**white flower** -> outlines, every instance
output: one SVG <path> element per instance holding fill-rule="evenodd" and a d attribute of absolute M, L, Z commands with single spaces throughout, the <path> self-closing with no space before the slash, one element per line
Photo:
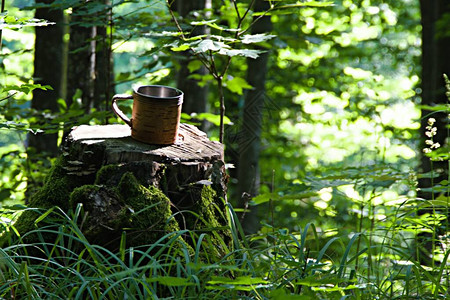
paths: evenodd
<path fill-rule="evenodd" d="M 433 118 L 429 118 L 428 120 L 428 124 L 431 126 L 437 121 Z"/>
<path fill-rule="evenodd" d="M 429 147 L 431 148 L 435 148 L 436 149 L 440 147 L 440 144 L 437 142 L 433 144 Z"/>

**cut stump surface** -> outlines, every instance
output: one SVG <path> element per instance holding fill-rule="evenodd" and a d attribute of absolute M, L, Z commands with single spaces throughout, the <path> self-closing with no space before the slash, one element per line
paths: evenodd
<path fill-rule="evenodd" d="M 99 145 L 104 146 L 104 150 L 103 164 L 110 164 L 142 160 L 150 160 L 170 162 L 205 162 L 219 160 L 223 160 L 223 146 L 221 143 L 210 141 L 205 133 L 199 130 L 194 126 L 186 124 L 180 124 L 177 144 L 171 145 L 150 145 L 132 139 L 130 127 L 126 125 L 104 125 L 92 126 L 84 125 L 74 128 L 70 134 L 67 141 L 66 146 L 70 146 L 77 143 L 82 145 L 88 149 L 92 145 Z"/>

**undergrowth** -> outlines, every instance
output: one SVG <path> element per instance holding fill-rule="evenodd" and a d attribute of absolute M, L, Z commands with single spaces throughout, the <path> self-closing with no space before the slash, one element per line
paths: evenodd
<path fill-rule="evenodd" d="M 408 235 L 405 230 L 413 224 L 410 217 L 417 211 L 418 203 L 407 201 L 399 206 L 388 227 L 378 224 L 371 230 L 363 230 L 350 236 L 336 236 L 329 238 L 311 222 L 297 232 L 265 225 L 256 235 L 246 236 L 232 207 L 227 205 L 232 242 L 220 258 L 204 256 L 214 246 L 208 234 L 184 230 L 165 235 L 155 243 L 143 246 L 126 248 L 126 232 L 123 233 L 120 248 L 114 251 L 89 243 L 83 235 L 79 223 L 82 213 L 81 205 L 69 215 L 57 208 L 39 212 L 41 216 L 36 221 L 40 227 L 26 234 L 37 234 L 39 242 L 31 244 L 21 242 L 27 236 L 15 237 L 14 226 L 3 226 L 3 235 L 11 238 L 0 251 L 0 299 L 7 299 L 218 299 L 446 299 L 449 295 L 448 257 L 450 250 L 443 251 L 439 263 L 433 268 L 422 265 L 415 259 L 411 246 L 412 235 Z M 177 238 L 182 235 L 191 237 L 194 254 Z M 15 214 L 27 208 L 13 207 L 3 213 L 13 219 Z"/>

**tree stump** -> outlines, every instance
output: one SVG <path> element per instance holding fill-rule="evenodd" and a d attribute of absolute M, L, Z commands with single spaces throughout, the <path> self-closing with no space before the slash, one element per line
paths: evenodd
<path fill-rule="evenodd" d="M 148 145 L 132 139 L 130 129 L 127 125 L 81 126 L 74 128 L 68 136 L 62 148 L 62 154 L 53 167 L 43 187 L 30 200 L 30 207 L 49 208 L 57 206 L 66 211 L 73 211 L 82 204 L 83 220 L 80 226 L 85 236 L 90 242 L 116 249 L 119 245 L 123 230 L 127 233 L 127 246 L 136 246 L 154 243 L 163 236 L 171 232 L 187 229 L 191 232 L 214 232 L 215 237 L 223 240 L 217 242 L 217 246 L 229 237 L 226 228 L 227 223 L 225 215 L 227 177 L 223 160 L 223 144 L 209 140 L 205 134 L 192 125 L 180 124 L 178 143 L 171 145 Z M 21 234 L 32 230 L 37 216 L 32 212 L 25 212 L 16 223 L 16 227 Z"/>

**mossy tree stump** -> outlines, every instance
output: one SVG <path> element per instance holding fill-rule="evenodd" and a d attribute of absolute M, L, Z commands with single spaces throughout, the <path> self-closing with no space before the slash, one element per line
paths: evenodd
<path fill-rule="evenodd" d="M 181 124 L 179 132 L 180 138 L 177 144 L 166 146 L 145 144 L 131 139 L 129 126 L 124 125 L 80 126 L 73 129 L 66 140 L 60 157 L 48 177 L 43 188 L 30 199 L 30 207 L 48 208 L 57 206 L 66 211 L 74 210 L 81 202 L 83 206 L 83 218 L 81 227 L 85 236 L 90 242 L 115 249 L 119 244 L 123 231 L 127 232 L 127 246 L 145 245 L 153 243 L 166 234 L 174 231 L 186 229 L 192 232 L 213 232 L 225 241 L 228 235 L 225 229 L 226 174 L 223 159 L 223 145 L 209 140 L 205 134 L 192 125 Z M 29 231 L 34 227 L 35 214 L 30 212 L 22 214 L 15 226 L 21 233 Z"/>

